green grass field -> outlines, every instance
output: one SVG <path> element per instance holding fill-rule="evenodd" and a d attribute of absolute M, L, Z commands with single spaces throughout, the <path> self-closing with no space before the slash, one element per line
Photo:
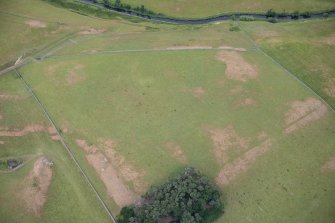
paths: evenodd
<path fill-rule="evenodd" d="M 147 8 L 157 12 L 163 13 L 170 16 L 181 18 L 198 18 L 207 17 L 224 13 L 239 12 L 260 12 L 265 13 L 268 9 L 273 9 L 279 12 L 285 10 L 288 12 L 292 12 L 296 10 L 303 11 L 309 10 L 310 11 L 323 10 L 335 7 L 335 3 L 330 0 L 306 0 L 302 1 L 296 0 L 291 1 L 287 0 L 276 1 L 270 0 L 262 0 L 254 2 L 244 0 L 240 1 L 228 0 L 213 0 L 209 1 L 195 0 L 189 1 L 167 0 L 161 0 L 158 5 L 156 0 L 144 0 L 140 1 L 134 0 L 123 0 L 123 2 L 130 4 L 133 6 L 138 6 L 142 4 Z"/>
<path fill-rule="evenodd" d="M 332 82 L 334 67 L 332 63 L 334 46 L 328 42 L 333 35 L 334 19 L 272 24 L 264 22 L 240 23 L 242 32 L 229 32 L 230 23 L 226 22 L 197 26 L 176 26 L 145 22 L 133 23 L 122 19 L 106 20 L 76 14 L 41 1 L 29 0 L 29 4 L 6 3 L 12 13 L 30 15 L 39 21 L 49 21 L 61 16 L 67 24 L 59 24 L 54 28 L 65 30 L 55 34 L 49 27 L 41 28 L 37 33 L 27 34 L 28 42 L 24 42 L 22 38 L 9 40 L 6 47 L 4 37 L 0 45 L 9 49 L 18 41 L 22 44 L 14 49 L 15 57 L 24 49 L 29 49 L 32 44 L 40 49 L 39 41 L 46 33 L 50 35 L 42 44 L 48 45 L 60 38 L 64 40 L 39 53 L 44 59 L 34 61 L 18 70 L 30 85 L 52 117 L 81 166 L 113 213 L 117 214 L 123 204 L 145 192 L 152 185 L 159 184 L 187 165 L 194 166 L 217 183 L 222 193 L 226 212 L 216 223 L 271 222 L 334 222 L 335 196 L 335 172 L 331 167 L 335 154 L 335 115 L 316 95 L 286 73 L 285 68 L 308 84 L 330 104 L 334 103 L 333 98 L 324 91 Z M 0 76 L 0 157 L 46 154 L 54 163 L 53 178 L 41 218 L 31 215 L 17 196 L 21 183 L 32 168 L 33 161 L 13 173 L 0 173 L 0 212 L 0 222 L 108 222 L 108 217 L 91 190 L 59 142 L 51 139 L 47 132 L 34 132 L 21 137 L 2 137 L 1 132 L 5 130 L 22 129 L 26 126 L 35 124 L 50 125 L 38 105 L 26 90 L 21 81 L 12 73 Z M 264 55 L 260 49 L 267 53 L 283 67 Z M 2 58 L 11 54 L 5 50 L 1 52 Z M 11 27 L 13 31 L 21 29 L 19 24 Z M 18 95 L 13 98 L 1 95 Z M 69 38 L 65 37 L 70 33 L 75 33 Z M 127 193 L 121 188 L 127 188 Z"/>

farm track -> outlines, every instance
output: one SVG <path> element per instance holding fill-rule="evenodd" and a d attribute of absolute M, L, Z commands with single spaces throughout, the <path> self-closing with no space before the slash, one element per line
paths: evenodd
<path fill-rule="evenodd" d="M 53 58 L 65 57 L 82 56 L 89 56 L 100 55 L 109 54 L 128 53 L 149 52 L 159 52 L 178 51 L 201 51 L 205 50 L 210 51 L 216 51 L 221 50 L 232 51 L 243 52 L 248 51 L 254 49 L 248 49 L 250 50 L 240 48 L 224 47 L 215 47 L 217 48 L 211 47 L 194 47 L 196 48 L 188 47 L 181 47 L 179 48 L 156 48 L 148 49 L 122 50 L 101 51 L 92 52 L 88 52 L 69 54 L 47 55 L 49 56 L 44 57 L 44 59 Z"/>
<path fill-rule="evenodd" d="M 73 153 L 65 141 L 62 135 L 56 125 L 54 120 L 51 117 L 45 106 L 42 103 L 38 97 L 29 84 L 23 77 L 19 72 L 17 69 L 14 69 L 17 75 L 24 85 L 29 93 L 31 94 L 48 120 L 57 133 L 57 134 L 62 145 L 65 149 L 70 157 L 73 161 L 88 184 L 93 191 L 99 201 L 110 218 L 113 223 L 117 223 L 113 215 L 107 206 L 94 186 L 92 182 L 80 165 L 78 161 Z"/>

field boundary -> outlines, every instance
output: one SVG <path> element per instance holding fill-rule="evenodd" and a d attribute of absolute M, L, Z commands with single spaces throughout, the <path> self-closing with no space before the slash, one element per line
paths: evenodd
<path fill-rule="evenodd" d="M 275 64 L 283 70 L 286 74 L 299 83 L 306 89 L 313 94 L 319 98 L 331 111 L 335 113 L 335 108 L 330 104 L 319 94 L 315 91 L 314 92 L 313 88 L 306 83 L 300 79 L 286 68 L 286 67 L 272 57 L 261 48 L 252 38 L 249 33 L 238 24 L 239 27 L 242 32 L 253 45 L 255 49 L 256 49 L 269 59 Z"/>
<path fill-rule="evenodd" d="M 139 49 L 119 50 L 102 51 L 90 52 L 81 53 L 65 54 L 51 55 L 51 54 L 44 57 L 43 58 L 43 59 L 56 58 L 62 57 L 83 56 L 87 56 L 100 55 L 109 54 L 128 53 L 149 52 L 166 52 L 173 51 L 204 51 L 202 50 L 211 51 L 221 51 L 219 50 L 225 51 L 229 51 L 246 52 L 250 50 L 242 48 L 226 47 L 193 47 L 192 49 L 192 46 L 188 47 L 180 47 L 179 49 L 177 45 L 175 48 L 165 48 Z"/>
<path fill-rule="evenodd" d="M 60 141 L 62 145 L 65 149 L 69 155 L 71 159 L 72 159 L 82 175 L 94 193 L 113 223 L 117 223 L 112 213 L 108 208 L 106 204 L 103 200 L 90 179 L 86 174 L 80 165 L 78 161 L 67 144 L 66 143 L 62 135 L 48 112 L 45 107 L 40 100 L 29 84 L 23 77 L 20 72 L 16 69 L 14 69 L 17 75 L 24 85 L 29 93 L 30 93 L 38 104 L 40 108 L 43 112 L 46 117 L 49 121 L 52 126 L 56 131 Z"/>

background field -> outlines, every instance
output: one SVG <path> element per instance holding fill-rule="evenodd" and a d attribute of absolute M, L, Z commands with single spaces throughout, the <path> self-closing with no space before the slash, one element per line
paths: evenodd
<path fill-rule="evenodd" d="M 302 1 L 298 0 L 283 0 L 279 1 L 269 0 L 250 1 L 244 0 L 240 1 L 230 0 L 212 0 L 208 1 L 198 0 L 185 1 L 173 0 L 161 0 L 158 5 L 156 0 L 144 0 L 140 1 L 136 0 L 123 0 L 122 2 L 128 3 L 134 6 L 138 6 L 142 4 L 147 8 L 157 12 L 163 13 L 170 16 L 188 18 L 198 18 L 211 16 L 223 13 L 236 12 L 265 12 L 270 9 L 273 9 L 277 11 L 281 11 L 286 10 L 288 13 L 296 10 L 303 11 L 309 10 L 310 11 L 323 10 L 335 7 L 334 1 L 330 0 L 306 0 Z"/>
<path fill-rule="evenodd" d="M 134 196 L 140 196 L 150 185 L 161 183 L 187 164 L 196 167 L 216 182 L 219 172 L 240 160 L 247 162 L 245 171 L 235 171 L 236 177 L 226 185 L 220 185 L 226 212 L 217 222 L 335 222 L 334 172 L 325 168 L 325 164 L 335 156 L 335 114 L 323 104 L 300 112 L 308 122 L 289 134 L 285 132 L 287 128 L 285 119 L 294 104 L 312 100 L 319 101 L 318 97 L 287 74 L 284 69 L 262 53 L 262 49 L 297 75 L 307 72 L 317 75 L 310 64 L 293 67 L 303 61 L 299 48 L 293 47 L 292 51 L 279 51 L 280 47 L 292 42 L 295 47 L 301 36 L 301 44 L 315 44 L 314 51 L 323 59 L 318 63 L 333 70 L 331 62 L 333 44 L 316 42 L 319 35 L 323 38 L 332 35 L 333 19 L 307 22 L 271 24 L 263 22 L 241 23 L 241 28 L 248 32 L 229 32 L 230 23 L 219 23 L 200 26 L 176 26 L 146 23 L 131 23 L 120 19 L 108 21 L 75 14 L 49 5 L 44 2 L 29 0 L 33 5 L 48 9 L 48 14 L 26 4 L 9 6 L 12 11 L 33 15 L 39 21 L 62 15 L 76 34 L 39 54 L 43 57 L 20 69 L 23 76 L 30 84 L 55 121 L 78 160 L 113 213 L 117 213 L 121 207 L 108 191 L 101 174 L 92 164 L 92 154 L 100 154 L 117 172 L 118 177 Z M 24 137 L 12 138 L 0 138 L 6 144 L 0 144 L 0 157 L 45 153 L 55 162 L 55 177 L 48 195 L 48 200 L 42 219 L 27 217 L 26 222 L 57 222 L 61 221 L 86 222 L 106 222 L 108 218 L 58 141 L 52 141 L 47 133 L 33 133 Z M 37 106 L 26 92 L 20 81 L 12 73 L 0 77 L 0 94 L 21 94 L 26 99 L 0 101 L 1 127 L 20 128 L 33 123 L 48 124 Z M 31 168 L 32 163 L 12 174 L 0 174 L 1 182 L 7 182 L 0 186 L 0 219 L 12 222 L 21 222 L 24 215 L 15 215 L 17 209 L 25 213 L 24 208 L 16 205 L 19 201 L 10 199 L 15 192 L 13 185 L 21 181 Z M 238 79 L 230 76 L 231 69 L 237 67 L 247 68 L 255 76 Z M 259 38 L 267 30 L 277 33 L 281 46 L 272 45 L 269 38 Z M 271 141 L 271 146 L 259 155 L 245 158 L 266 141 Z M 321 86 L 333 76 L 323 75 L 324 79 L 313 78 L 310 85 Z M 216 150 L 228 141 L 228 151 L 220 158 Z M 290 52 L 290 57 L 295 63 L 285 63 L 285 52 Z M 29 47 L 29 43 L 22 43 L 22 48 Z M 328 48 L 325 55 L 321 55 L 324 48 Z M 17 40 L 9 40 L 10 45 Z M 59 36 L 52 36 L 56 41 Z"/>
<path fill-rule="evenodd" d="M 328 20 L 307 21 L 295 23 L 283 23 L 276 25 L 270 25 L 266 23 L 249 23 L 242 26 L 249 32 L 256 43 L 266 52 L 283 66 L 308 85 L 335 107 L 335 65 L 334 61 L 335 55 L 335 23 L 333 18 Z"/>

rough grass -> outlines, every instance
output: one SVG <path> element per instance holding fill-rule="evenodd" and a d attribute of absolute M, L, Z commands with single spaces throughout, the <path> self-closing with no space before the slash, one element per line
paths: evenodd
<path fill-rule="evenodd" d="M 243 25 L 251 34 L 255 41 L 271 56 L 291 72 L 308 85 L 325 99 L 335 108 L 335 65 L 334 61 L 335 55 L 335 43 L 331 42 L 335 40 L 335 19 L 329 19 L 327 20 L 320 20 L 292 23 L 282 23 L 278 25 L 271 26 L 262 22 L 258 22 L 251 24 L 245 24 Z"/>
<path fill-rule="evenodd" d="M 63 38 L 69 40 L 71 34 L 89 29 L 93 26 L 97 29 L 105 29 L 114 32 L 123 32 L 141 30 L 145 29 L 141 25 L 137 27 L 132 26 L 130 22 L 117 20 L 97 19 L 87 16 L 77 14 L 66 9 L 56 7 L 45 2 L 37 0 L 27 0 L 24 4 L 18 0 L 4 1 L 0 2 L 0 25 L 1 29 L 0 38 L 0 69 L 13 65 L 18 58 L 23 55 L 26 57 L 33 55 L 50 47 L 56 47 L 57 41 Z M 46 27 L 37 26 L 42 23 Z M 72 41 L 68 44 L 74 44 Z"/>
<path fill-rule="evenodd" d="M 323 10 L 335 7 L 334 1 L 328 0 L 304 0 L 303 2 L 298 0 L 288 1 L 290 0 L 273 1 L 265 0 L 253 1 L 241 0 L 243 1 L 227 0 L 212 0 L 208 1 L 198 0 L 187 1 L 171 0 L 162 0 L 158 3 L 154 0 L 125 0 L 122 2 L 128 3 L 134 6 L 138 6 L 142 4 L 149 9 L 154 10 L 152 11 L 163 13 L 167 15 L 176 17 L 197 18 L 212 16 L 223 13 L 236 12 L 265 12 L 271 8 L 277 11 L 287 10 L 291 12 L 296 10 L 303 11 L 309 10 L 313 11 L 318 10 Z"/>

